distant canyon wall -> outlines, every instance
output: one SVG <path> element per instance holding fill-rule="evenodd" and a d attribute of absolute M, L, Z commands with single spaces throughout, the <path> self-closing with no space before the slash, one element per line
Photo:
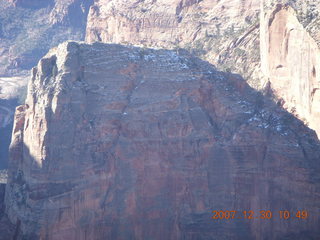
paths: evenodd
<path fill-rule="evenodd" d="M 8 77 L 25 75 L 32 67 L 36 65 L 40 58 L 51 48 L 66 40 L 84 40 L 88 11 L 90 6 L 94 0 L 47 0 L 7 0 L 5 1 L 0 1 L 0 76 L 4 76 Z"/>
<path fill-rule="evenodd" d="M 89 11 L 86 35 L 86 41 L 90 43 L 97 41 L 109 43 L 131 44 L 148 47 L 154 47 L 171 49 L 184 48 L 188 50 L 193 54 L 212 63 L 222 70 L 236 72 L 248 79 L 250 84 L 259 88 L 259 20 L 259 1 L 255 0 L 236 1 L 222 0 L 205 0 L 201 1 L 191 0 L 180 0 L 170 1 L 166 0 L 150 1 L 136 1 L 130 2 L 123 0 L 97 0 Z"/>
<path fill-rule="evenodd" d="M 265 84 L 269 84 L 273 92 L 279 100 L 280 104 L 290 112 L 307 124 L 320 135 L 320 51 L 318 46 L 316 40 L 312 38 L 307 30 L 298 19 L 298 13 L 290 5 L 282 4 L 278 4 L 270 10 L 266 10 L 266 7 L 262 5 L 261 20 L 261 68 L 266 78 Z"/>

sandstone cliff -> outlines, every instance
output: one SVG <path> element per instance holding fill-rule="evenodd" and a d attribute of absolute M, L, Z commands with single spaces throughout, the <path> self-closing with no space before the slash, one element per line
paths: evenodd
<path fill-rule="evenodd" d="M 311 239 L 319 238 L 320 209 L 319 188 L 319 170 L 320 146 L 313 132 L 283 110 L 251 89 L 235 75 L 220 73 L 207 63 L 190 56 L 184 51 L 153 50 L 97 43 L 92 45 L 73 42 L 67 42 L 49 52 L 33 70 L 25 105 L 17 107 L 10 153 L 9 181 L 6 191 L 6 210 L 11 221 L 16 224 L 16 239 L 216 239 L 283 239 L 303 239 L 306 235 Z M 257 212 L 264 209 L 273 211 L 274 217 L 270 220 L 253 219 L 213 220 L 211 210 L 252 210 Z M 278 210 L 307 210 L 311 216 L 304 220 L 299 219 L 281 220 L 277 214 Z"/>
<path fill-rule="evenodd" d="M 260 2 L 261 6 L 261 12 L 267 13 L 276 9 L 278 4 L 283 5 L 289 6 L 296 11 L 294 13 L 303 27 L 311 36 L 317 43 L 320 48 L 320 35 L 319 31 L 320 15 L 320 2 L 317 0 L 297 0 L 293 1 L 287 0 L 266 0 Z"/>
<path fill-rule="evenodd" d="M 97 0 L 89 11 L 86 38 L 88 42 L 100 41 L 110 43 L 132 44 L 150 47 L 157 47 L 174 49 L 179 48 L 187 49 L 196 55 L 216 65 L 222 70 L 235 71 L 248 79 L 250 84 L 259 87 L 259 20 L 259 0 L 234 1 L 226 0 L 180 0 L 136 1 L 114 0 Z"/>
<path fill-rule="evenodd" d="M 7 166 L 8 143 L 10 142 L 10 134 L 13 122 L 13 114 L 16 106 L 16 102 L 24 102 L 24 98 L 26 94 L 26 86 L 30 69 L 35 66 L 41 57 L 46 54 L 50 48 L 68 39 L 79 40 L 84 39 L 86 24 L 86 20 L 89 8 L 93 1 L 89 0 L 6 0 L 0 2 L 0 144 L 0 169 Z"/>
<path fill-rule="evenodd" d="M 9 145 L 10 143 L 12 132 L 12 128 L 14 115 L 15 107 L 16 106 L 18 105 L 17 101 L 11 100 L 2 100 L 0 98 L 0 150 L 0 170 L 6 168 L 7 168 L 8 158 Z"/>
<path fill-rule="evenodd" d="M 7 167 L 8 159 L 8 154 L 9 146 L 11 139 L 12 129 L 15 109 L 17 105 L 24 103 L 26 94 L 27 77 L 10 77 L 12 78 L 6 77 L 8 78 L 0 78 L 0 170 Z"/>
<path fill-rule="evenodd" d="M 283 106 L 302 120 L 320 135 L 320 89 L 320 78 L 319 74 L 320 68 L 320 51 L 316 40 L 310 36 L 317 37 L 298 21 L 299 11 L 294 9 L 289 5 L 278 4 L 270 10 L 266 6 L 262 6 L 261 29 L 261 62 L 262 70 L 266 78 L 265 80 Z"/>
<path fill-rule="evenodd" d="M 320 82 L 318 78 L 320 37 L 319 32 L 320 14 L 320 3 L 316 0 L 299 0 L 295 1 L 281 0 L 269 0 L 261 1 L 255 0 L 233 1 L 224 0 L 220 1 L 205 0 L 201 1 L 184 0 L 168 1 L 164 0 L 156 1 L 134 1 L 130 3 L 123 0 L 97 0 L 90 10 L 88 20 L 86 38 L 88 42 L 100 41 L 110 43 L 136 44 L 152 47 L 173 48 L 184 48 L 189 50 L 194 54 L 216 65 L 219 69 L 236 72 L 243 76 L 253 88 L 261 90 L 265 87 L 270 88 L 281 104 L 319 134 L 320 113 L 318 109 L 320 104 L 319 86 Z M 259 25 L 259 12 L 261 16 Z"/>

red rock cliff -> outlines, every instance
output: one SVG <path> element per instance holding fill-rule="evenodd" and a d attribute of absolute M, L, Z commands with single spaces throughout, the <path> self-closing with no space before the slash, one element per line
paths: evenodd
<path fill-rule="evenodd" d="M 320 51 L 316 42 L 298 20 L 296 11 L 288 5 L 278 5 L 271 11 L 262 12 L 261 25 L 261 65 L 266 78 L 277 97 L 281 99 L 283 106 L 315 130 L 319 137 L 320 131 L 320 78 L 319 74 L 320 70 L 320 61 L 319 63 Z"/>
<path fill-rule="evenodd" d="M 168 1 L 164 0 L 156 1 L 139 1 L 131 2 L 119 0 L 99 0 L 91 7 L 88 17 L 86 40 L 90 42 L 99 41 L 111 43 L 137 44 L 154 47 L 174 48 L 181 47 L 191 50 L 194 54 L 216 65 L 219 69 L 236 72 L 246 78 L 251 86 L 257 89 L 261 89 L 265 86 L 269 86 L 286 109 L 294 114 L 319 134 L 320 113 L 319 109 L 320 99 L 318 74 L 319 70 L 319 42 L 320 6 L 319 1 L 313 0 L 282 1 L 274 0 L 259 1 L 255 0 L 231 1 L 226 0 L 216 1 L 209 0 L 199 1 Z M 260 25 L 257 15 L 260 11 L 261 18 Z M 276 6 L 280 1 L 282 5 Z"/>
<path fill-rule="evenodd" d="M 181 52 L 123 47 L 119 45 L 96 44 L 90 45 L 67 42 L 47 54 L 33 70 L 25 106 L 17 108 L 10 152 L 11 156 L 8 183 L 6 191 L 6 210 L 11 221 L 16 224 L 16 235 L 17 239 L 192 239 L 269 239 L 302 239 L 304 235 L 316 240 L 320 235 L 319 228 L 319 169 L 320 147 L 314 134 L 299 121 L 260 96 L 235 77 L 218 72 L 208 64 Z M 257 213 L 261 210 L 271 210 L 275 216 L 270 220 L 252 219 L 212 220 L 212 210 L 251 210 Z M 277 214 L 279 210 L 307 210 L 311 216 L 304 220 L 299 219 L 281 220 Z"/>

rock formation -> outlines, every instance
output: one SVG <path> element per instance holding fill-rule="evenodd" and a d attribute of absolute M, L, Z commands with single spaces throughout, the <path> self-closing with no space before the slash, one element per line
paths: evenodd
<path fill-rule="evenodd" d="M 213 1 L 209 0 L 199 1 L 145 1 L 128 2 L 123 0 L 97 0 L 89 12 L 86 38 L 88 42 L 100 41 L 110 43 L 137 44 L 154 47 L 175 48 L 179 47 L 189 49 L 196 55 L 214 64 L 220 69 L 237 72 L 246 78 L 251 86 L 260 90 L 265 87 L 271 88 L 277 99 L 286 109 L 294 114 L 306 124 L 320 134 L 319 122 L 320 118 L 319 108 L 320 104 L 319 79 L 319 53 L 320 39 L 319 30 L 320 16 L 319 12 L 320 2 L 315 0 L 280 1 L 276 0 L 260 1 L 255 0 L 235 1 Z M 261 11 L 260 25 L 257 15 Z"/>
<path fill-rule="evenodd" d="M 124 0 L 97 0 L 89 10 L 86 39 L 89 43 L 97 41 L 112 43 L 132 44 L 150 47 L 158 47 L 170 49 L 183 48 L 190 50 L 194 54 L 214 64 L 222 70 L 235 71 L 247 78 L 250 84 L 259 88 L 259 64 L 259 0 L 234 1 L 224 0 L 181 0 L 133 1 L 129 2 Z"/>
<path fill-rule="evenodd" d="M 6 168 L 7 168 L 8 158 L 9 145 L 11 140 L 12 129 L 14 114 L 15 107 L 18 103 L 15 101 L 1 100 L 0 98 L 0 152 L 0 170 Z"/>
<path fill-rule="evenodd" d="M 6 211 L 11 221 L 16 224 L 15 237 L 19 239 L 213 239 L 300 239 L 306 235 L 310 239 L 319 239 L 320 207 L 319 191 L 320 145 L 314 133 L 285 111 L 250 88 L 236 75 L 220 73 L 210 65 L 181 51 L 154 50 L 97 43 L 92 45 L 67 41 L 49 52 L 33 70 L 25 105 L 17 107 L 10 153 L 9 181 L 6 191 Z M 212 210 L 225 210 L 250 211 L 271 210 L 274 215 L 272 219 L 250 219 L 212 220 Z M 288 220 L 279 219 L 278 210 L 289 210 L 293 216 Z M 306 210 L 310 213 L 307 219 L 295 218 L 294 213 L 299 210 Z"/>
<path fill-rule="evenodd" d="M 25 102 L 27 80 L 26 78 L 18 77 L 12 77 L 10 78 L 0 78 L 0 144 L 0 170 L 7 167 L 9 146 L 11 139 L 12 130 L 14 114 L 16 106 Z"/>
<path fill-rule="evenodd" d="M 267 82 L 283 106 L 311 127 L 317 131 L 318 135 L 320 134 L 320 77 L 318 73 L 320 72 L 320 64 L 319 59 L 320 55 L 320 51 L 316 41 L 311 37 L 309 33 L 298 20 L 296 11 L 291 6 L 279 4 L 271 10 L 263 11 L 261 19 L 261 62 L 262 70 L 266 77 Z"/>
<path fill-rule="evenodd" d="M 147 0 L 143 1 L 105 0 L 86 1 L 81 0 L 9 0 L 0 2 L 0 75 L 20 75 L 33 66 L 48 49 L 67 39 L 83 40 L 85 28 L 87 42 L 122 43 L 130 46 L 96 43 L 91 45 L 67 41 L 51 51 L 33 68 L 26 103 L 16 109 L 10 152 L 9 178 L 5 198 L 7 216 L 3 212 L 4 185 L 0 183 L 0 240 L 45 239 L 217 239 L 320 239 L 320 187 L 320 145 L 313 131 L 303 124 L 307 124 L 318 133 L 320 93 L 319 88 L 320 3 L 315 0 L 270 0 L 266 1 L 250 0 L 235 1 L 225 0 Z M 277 98 L 278 105 L 253 90 L 239 76 L 220 72 L 207 62 L 215 64 L 218 69 L 240 73 L 253 88 L 260 89 L 264 87 Z M 0 127 L 8 128 L 12 120 L 12 107 L 0 99 Z M 218 220 L 211 219 L 213 210 L 236 210 L 243 219 Z M 0 78 L 0 98 L 13 92 L 11 86 L 17 86 L 17 81 L 10 85 L 15 78 Z M 272 210 L 272 219 L 259 219 L 259 210 Z M 4 151 L 3 128 L 0 128 L 0 169 Z M 290 210 L 291 218 L 287 220 L 279 218 L 279 210 Z M 244 219 L 241 211 L 255 211 L 254 219 Z M 305 209 L 309 214 L 308 219 L 300 219 L 294 214 Z M 173 50 L 152 50 L 145 47 L 166 48 Z M 297 120 L 287 110 L 303 121 Z"/>
<path fill-rule="evenodd" d="M 13 114 L 18 102 L 24 102 L 24 98 L 26 94 L 26 86 L 30 69 L 35 66 L 41 57 L 46 54 L 49 49 L 68 39 L 79 40 L 84 40 L 86 25 L 86 20 L 89 8 L 93 1 L 91 0 L 6 0 L 0 2 L 0 144 L 0 169 L 7 166 L 8 143 L 10 142 L 10 138 L 13 122 Z"/>
<path fill-rule="evenodd" d="M 0 172 L 0 240 L 9 240 L 13 239 L 14 233 L 15 228 L 13 224 L 11 224 L 9 220 L 4 214 L 5 208 L 4 204 L 5 188 L 5 183 L 4 185 L 1 181 L 1 169 Z"/>

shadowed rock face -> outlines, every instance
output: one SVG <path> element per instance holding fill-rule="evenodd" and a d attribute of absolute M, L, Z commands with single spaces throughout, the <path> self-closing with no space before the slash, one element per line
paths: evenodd
<path fill-rule="evenodd" d="M 217 72 L 212 66 L 183 52 L 131 48 L 118 45 L 96 44 L 90 45 L 68 42 L 49 52 L 33 70 L 28 92 L 26 104 L 17 108 L 10 152 L 11 156 L 6 196 L 6 211 L 11 221 L 17 224 L 16 239 L 217 239 L 273 239 L 300 239 L 304 235 L 316 240 L 319 236 L 319 172 L 320 147 L 313 132 L 287 113 L 253 91 L 238 77 Z M 275 214 L 271 220 L 252 219 L 212 220 L 212 210 L 226 210 L 251 211 L 270 210 Z M 311 216 L 304 220 L 299 219 L 281 220 L 278 215 L 278 210 L 307 210 Z"/>
<path fill-rule="evenodd" d="M 11 139 L 13 123 L 15 108 L 18 105 L 22 103 L 20 102 L 19 104 L 16 100 L 8 99 L 3 100 L 0 96 L 0 150 L 0 170 L 6 168 L 7 168 L 9 147 Z"/>
<path fill-rule="evenodd" d="M 0 240 L 4 240 L 13 239 L 15 227 L 13 224 L 11 224 L 7 217 L 4 213 L 5 209 L 4 203 L 5 189 L 5 184 L 3 184 L 1 180 L 2 180 L 1 177 L 0 175 L 0 233 Z M 1 176 L 2 172 L 0 172 L 0 174 Z"/>

